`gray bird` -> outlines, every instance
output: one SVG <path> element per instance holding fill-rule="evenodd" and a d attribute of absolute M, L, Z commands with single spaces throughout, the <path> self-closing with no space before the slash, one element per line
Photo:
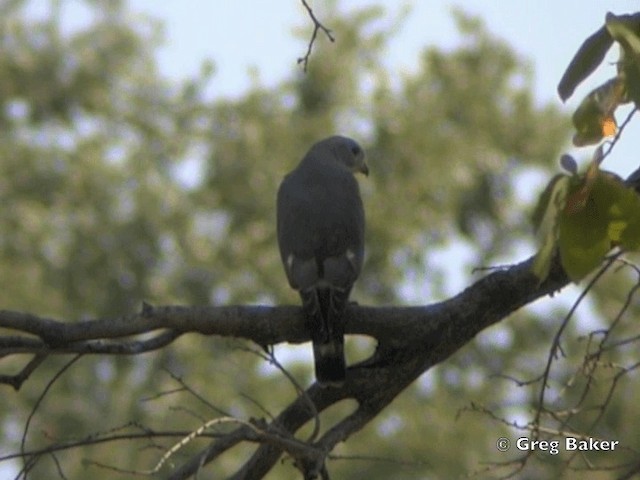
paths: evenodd
<path fill-rule="evenodd" d="M 341 136 L 332 136 L 314 144 L 295 169 L 283 178 L 277 197 L 277 233 L 280 253 L 289 283 L 301 296 L 306 323 L 313 345 L 316 378 L 321 385 L 339 386 L 345 381 L 344 330 L 343 314 L 352 287 L 361 270 L 364 253 L 365 215 L 357 181 L 353 174 L 359 172 L 368 175 L 364 152 L 355 140 Z"/>

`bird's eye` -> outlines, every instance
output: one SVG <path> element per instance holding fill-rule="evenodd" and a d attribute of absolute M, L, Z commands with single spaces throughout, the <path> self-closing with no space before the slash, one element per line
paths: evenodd
<path fill-rule="evenodd" d="M 351 148 L 351 152 L 352 152 L 354 156 L 356 156 L 361 152 L 361 148 L 357 145 L 353 145 Z"/>

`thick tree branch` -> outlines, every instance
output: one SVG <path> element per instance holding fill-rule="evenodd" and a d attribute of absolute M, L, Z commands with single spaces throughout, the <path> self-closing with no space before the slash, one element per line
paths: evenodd
<path fill-rule="evenodd" d="M 386 310 L 387 326 L 403 329 L 404 344 L 397 343 L 397 336 L 388 331 L 390 337 L 378 337 L 380 344 L 375 357 L 348 368 L 347 382 L 342 389 L 321 389 L 315 384 L 306 391 L 319 411 L 345 398 L 355 398 L 359 403 L 359 408 L 328 431 L 319 441 L 329 451 L 338 443 L 363 427 L 419 376 L 431 367 L 443 361 L 472 339 L 477 333 L 537 298 L 554 293 L 569 282 L 558 261 L 554 265 L 547 280 L 540 284 L 538 280 L 531 272 L 532 258 L 508 269 L 495 272 L 483 278 L 452 299 L 426 307 L 404 308 Z M 282 452 L 271 445 L 261 445 L 250 459 L 232 478 L 260 479 L 273 467 Z M 311 418 L 301 400 L 297 399 L 274 421 L 293 433 Z M 349 331 L 366 320 L 366 316 L 380 309 L 359 308 L 350 310 Z"/>
<path fill-rule="evenodd" d="M 326 473 L 324 461 L 334 446 L 362 428 L 419 376 L 433 366 L 443 361 L 475 337 L 477 333 L 534 300 L 553 293 L 567 284 L 568 279 L 556 261 L 549 276 L 542 284 L 531 272 L 532 258 L 511 267 L 493 272 L 449 300 L 428 306 L 406 307 L 370 307 L 350 305 L 346 312 L 346 333 L 371 335 L 378 340 L 378 348 L 371 357 L 347 369 L 347 381 L 342 388 L 320 388 L 316 383 L 295 400 L 266 428 L 262 437 L 242 426 L 211 444 L 172 474 L 171 479 L 188 478 L 225 451 L 242 441 L 258 441 L 262 444 L 233 478 L 262 478 L 273 466 L 284 450 L 296 458 L 296 463 L 309 479 Z M 244 338 L 264 346 L 284 342 L 300 343 L 308 340 L 300 308 L 292 306 L 155 307 L 146 304 L 140 313 L 119 318 L 68 323 L 10 311 L 0 311 L 0 328 L 15 330 L 17 334 L 0 337 L 0 358 L 20 353 L 31 353 L 42 362 L 43 355 L 75 353 L 133 354 L 161 347 L 187 332 Z M 283 448 L 289 443 L 271 441 L 278 438 L 294 440 L 293 434 L 317 414 L 308 406 L 311 399 L 318 412 L 348 397 L 358 401 L 357 410 L 329 429 L 319 440 L 305 448 L 295 441 L 296 449 Z M 139 339 L 135 336 L 157 332 L 150 338 Z"/>
<path fill-rule="evenodd" d="M 165 346 L 178 336 L 187 332 L 244 338 L 262 345 L 271 345 L 284 342 L 299 343 L 309 341 L 299 306 L 215 306 L 193 307 L 174 306 L 154 307 L 146 305 L 140 313 L 117 318 L 72 322 L 64 322 L 13 311 L 0 310 L 0 328 L 14 330 L 20 334 L 0 336 L 0 358 L 15 354 L 66 354 L 70 353 L 101 354 L 136 354 Z M 406 307 L 369 307 L 350 305 L 346 312 L 346 333 L 370 335 L 384 341 L 384 346 L 392 348 L 422 343 L 455 319 L 458 327 L 473 334 L 500 319 L 536 298 L 550 293 L 566 284 L 567 280 L 550 278 L 538 287 L 537 280 L 529 270 L 531 259 L 510 268 L 492 273 L 450 300 L 428 306 Z M 116 339 L 151 333 L 159 330 L 158 336 L 142 340 Z M 472 337 L 463 336 L 465 341 Z"/>

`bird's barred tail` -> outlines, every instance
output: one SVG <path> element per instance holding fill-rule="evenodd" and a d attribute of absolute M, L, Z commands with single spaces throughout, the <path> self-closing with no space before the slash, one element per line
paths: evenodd
<path fill-rule="evenodd" d="M 325 289 L 316 289 L 301 293 L 307 324 L 313 344 L 316 380 L 323 386 L 340 386 L 344 383 L 346 375 L 346 369 L 344 351 L 344 325 L 342 316 L 349 293 L 334 289 L 329 288 Z"/>
<path fill-rule="evenodd" d="M 313 343 L 313 349 L 315 365 L 315 373 L 317 381 L 322 385 L 333 386 L 340 386 L 345 382 L 346 370 L 343 339 L 339 340 L 335 340 L 324 343 Z"/>

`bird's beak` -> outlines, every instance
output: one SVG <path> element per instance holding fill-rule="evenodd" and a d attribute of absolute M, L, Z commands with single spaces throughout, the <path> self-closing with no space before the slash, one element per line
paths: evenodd
<path fill-rule="evenodd" d="M 359 171 L 366 176 L 370 175 L 369 174 L 369 169 L 366 163 L 364 162 L 362 162 L 361 167 L 360 165 Z"/>

